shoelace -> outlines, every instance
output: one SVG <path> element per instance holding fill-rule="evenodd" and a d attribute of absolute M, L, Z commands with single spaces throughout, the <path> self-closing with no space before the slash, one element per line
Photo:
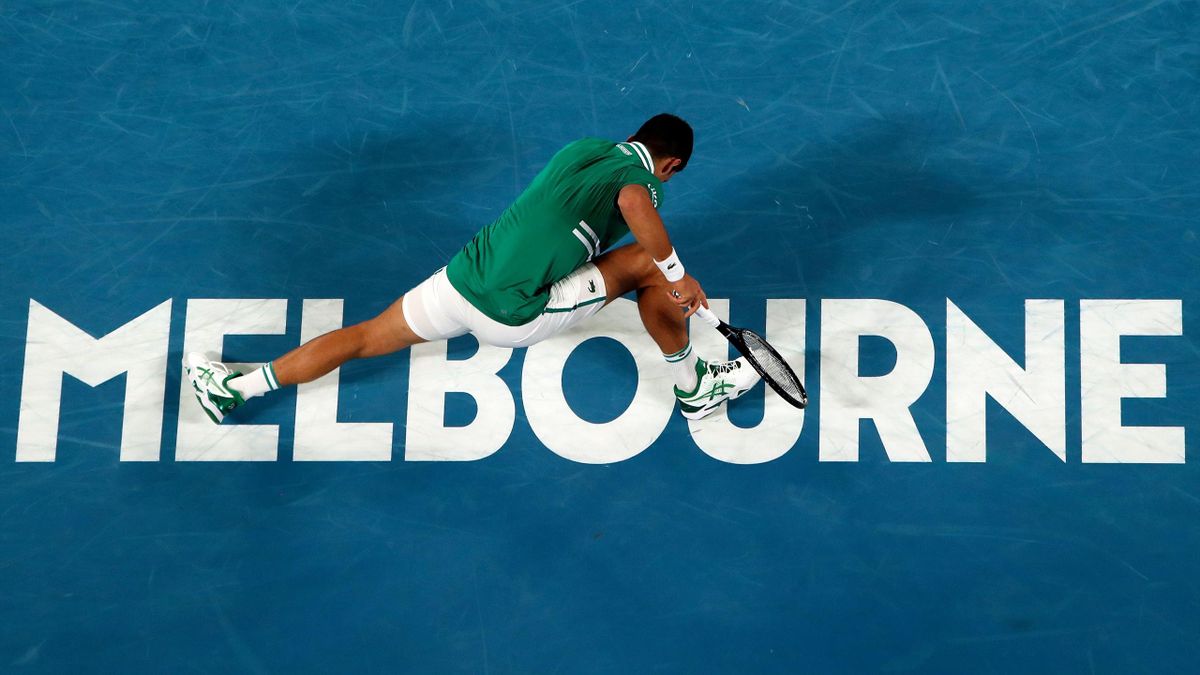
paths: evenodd
<path fill-rule="evenodd" d="M 714 376 L 717 376 L 729 373 L 740 368 L 740 363 L 735 360 L 721 363 L 711 363 L 708 365 L 710 373 Z"/>

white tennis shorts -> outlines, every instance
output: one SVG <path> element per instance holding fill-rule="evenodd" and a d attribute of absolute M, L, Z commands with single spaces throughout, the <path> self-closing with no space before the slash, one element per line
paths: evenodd
<path fill-rule="evenodd" d="M 471 332 L 483 344 L 504 347 L 527 347 L 559 333 L 598 312 L 605 305 L 606 289 L 602 275 L 594 264 L 587 263 L 550 287 L 550 300 L 542 314 L 523 325 L 511 326 L 495 321 L 478 310 L 452 286 L 443 267 L 403 296 L 402 309 L 409 327 L 419 336 L 428 341 L 447 339 Z"/>

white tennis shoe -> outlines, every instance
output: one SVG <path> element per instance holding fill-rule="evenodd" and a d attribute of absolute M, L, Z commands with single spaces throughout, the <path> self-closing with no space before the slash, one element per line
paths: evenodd
<path fill-rule="evenodd" d="M 204 355 L 197 353 L 188 353 L 183 360 L 184 374 L 191 383 L 197 400 L 208 417 L 215 423 L 220 424 L 226 414 L 245 402 L 243 396 L 236 390 L 228 386 L 229 381 L 242 373 L 230 370 L 225 364 L 207 359 Z"/>
<path fill-rule="evenodd" d="M 691 392 L 683 392 L 677 386 L 674 393 L 679 401 L 681 413 L 685 418 L 695 420 L 702 419 L 718 409 L 722 403 L 739 397 L 758 383 L 761 378 L 742 356 L 735 360 L 706 362 L 702 359 L 697 359 L 696 369 L 698 377 L 697 387 Z"/>

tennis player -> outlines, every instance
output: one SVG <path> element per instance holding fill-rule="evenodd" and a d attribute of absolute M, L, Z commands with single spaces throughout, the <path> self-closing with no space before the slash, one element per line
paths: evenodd
<path fill-rule="evenodd" d="M 651 117 L 626 143 L 586 137 L 561 149 L 513 204 L 438 270 L 373 319 L 322 335 L 254 371 L 243 374 L 195 353 L 185 355 L 183 367 L 205 412 L 216 423 L 247 400 L 282 387 L 313 381 L 352 359 L 384 355 L 424 342 L 472 334 L 482 343 L 505 347 L 528 347 L 586 319 L 623 294 L 635 292 L 642 323 L 661 350 L 675 381 L 674 391 L 684 418 L 701 419 L 752 388 L 761 378 L 743 358 L 730 361 L 704 361 L 692 350 L 685 319 L 708 302 L 700 285 L 685 269 L 674 249 L 659 214 L 664 184 L 686 167 L 693 150 L 693 130 L 683 119 L 666 113 Z M 637 242 L 605 251 L 631 231 Z"/>

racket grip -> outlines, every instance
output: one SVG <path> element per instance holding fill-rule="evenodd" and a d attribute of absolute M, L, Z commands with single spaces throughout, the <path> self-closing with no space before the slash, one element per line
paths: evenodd
<path fill-rule="evenodd" d="M 720 324 L 720 319 L 709 309 L 702 306 L 696 310 L 694 315 L 702 320 L 713 328 L 717 328 Z"/>

